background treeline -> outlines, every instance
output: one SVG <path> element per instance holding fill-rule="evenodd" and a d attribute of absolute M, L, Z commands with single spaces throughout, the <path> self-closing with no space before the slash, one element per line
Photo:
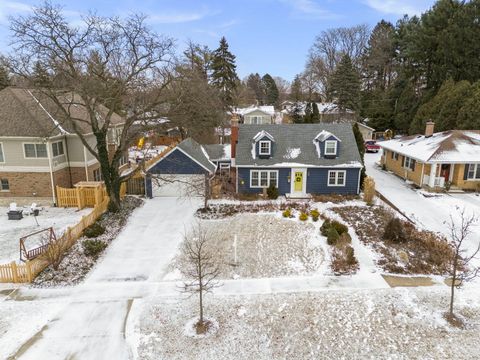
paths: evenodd
<path fill-rule="evenodd" d="M 356 111 L 360 118 L 369 118 L 369 124 L 379 130 L 392 129 L 405 133 L 422 132 L 427 119 L 435 120 L 438 131 L 456 128 L 465 129 L 480 129 L 480 22 L 480 1 L 439 0 L 434 6 L 419 17 L 404 17 L 394 24 L 381 20 L 371 31 L 365 24 L 347 28 L 337 28 L 324 31 L 317 36 L 310 50 L 304 72 L 296 76 L 292 83 L 290 95 L 293 100 L 318 101 L 333 101 L 342 106 Z"/>

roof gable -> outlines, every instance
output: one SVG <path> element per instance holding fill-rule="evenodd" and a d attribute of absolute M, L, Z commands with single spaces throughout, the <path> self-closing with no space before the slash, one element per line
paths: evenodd
<path fill-rule="evenodd" d="M 341 142 L 341 140 L 336 136 L 330 132 L 325 130 L 323 130 L 319 133 L 318 133 L 314 140 L 323 142 L 327 140 L 336 139 L 336 140 Z"/>
<path fill-rule="evenodd" d="M 268 131 L 262 130 L 256 134 L 253 138 L 254 142 L 257 142 L 264 139 L 265 138 L 269 139 L 269 140 L 274 142 L 275 141 L 272 135 L 267 132 Z"/>

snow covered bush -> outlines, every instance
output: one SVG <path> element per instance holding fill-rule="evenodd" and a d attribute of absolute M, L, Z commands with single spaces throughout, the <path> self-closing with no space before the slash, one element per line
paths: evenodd
<path fill-rule="evenodd" d="M 282 216 L 285 218 L 291 218 L 292 216 L 292 212 L 290 208 L 285 209 L 282 213 Z"/>
<path fill-rule="evenodd" d="M 383 235 L 383 239 L 399 243 L 407 241 L 407 236 L 402 221 L 398 218 L 392 217 L 388 222 L 385 228 Z"/>
<path fill-rule="evenodd" d="M 95 238 L 105 233 L 105 229 L 102 225 L 97 222 L 95 222 L 95 223 L 88 227 L 84 230 L 84 236 L 88 237 L 89 238 Z"/>
<path fill-rule="evenodd" d="M 299 220 L 303 221 L 307 221 L 308 219 L 308 215 L 306 213 L 302 212 L 301 212 L 299 216 Z"/>
<path fill-rule="evenodd" d="M 320 215 L 319 211 L 316 209 L 314 209 L 310 211 L 310 216 L 311 216 L 313 221 L 315 222 L 319 220 Z"/>
<path fill-rule="evenodd" d="M 82 244 L 83 250 L 86 256 L 95 257 L 99 255 L 107 246 L 108 245 L 104 242 L 100 240 L 90 240 L 88 239 L 82 242 Z"/>

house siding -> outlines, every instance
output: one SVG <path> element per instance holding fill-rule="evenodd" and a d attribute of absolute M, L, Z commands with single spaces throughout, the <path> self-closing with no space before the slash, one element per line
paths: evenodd
<path fill-rule="evenodd" d="M 207 171 L 189 157 L 179 150 L 175 149 L 166 157 L 165 157 L 150 169 L 148 173 L 157 174 L 205 174 Z"/>
<path fill-rule="evenodd" d="M 360 172 L 358 168 L 307 168 L 306 192 L 312 194 L 358 194 L 358 181 Z M 279 194 L 284 195 L 291 192 L 291 185 L 290 181 L 292 169 L 290 168 L 266 168 L 257 167 L 253 168 L 238 168 L 238 192 L 243 193 L 263 193 L 263 188 L 250 188 L 250 170 L 277 170 L 279 173 Z M 332 187 L 328 186 L 328 170 L 346 170 L 346 184 L 342 187 Z"/>
<path fill-rule="evenodd" d="M 422 162 L 416 161 L 414 171 L 407 169 L 402 166 L 405 156 L 400 154 L 399 153 L 398 160 L 392 159 L 392 151 L 388 150 L 384 150 L 384 155 L 382 159 L 382 164 L 384 164 L 387 170 L 390 171 L 404 179 L 414 182 L 416 185 L 421 186 L 422 176 L 422 168 L 424 174 L 429 175 L 430 171 L 430 166 L 426 166 L 424 167 Z M 438 175 L 438 168 L 437 173 Z"/>
<path fill-rule="evenodd" d="M 271 124 L 272 122 L 272 116 L 260 110 L 256 110 L 251 112 L 246 115 L 244 115 L 244 124 L 252 124 L 252 117 L 254 117 L 258 116 L 262 117 L 262 121 L 261 124 Z"/>

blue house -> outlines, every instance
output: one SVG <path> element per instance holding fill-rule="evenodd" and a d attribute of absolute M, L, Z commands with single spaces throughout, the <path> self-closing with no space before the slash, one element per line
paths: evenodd
<path fill-rule="evenodd" d="M 236 175 L 236 187 L 238 193 L 260 193 L 271 184 L 279 188 L 279 194 L 294 198 L 306 197 L 310 194 L 358 194 L 360 190 L 360 176 L 362 165 L 353 132 L 350 124 L 322 124 L 238 125 L 238 139 L 233 147 L 235 155 L 232 162 L 237 170 Z M 232 141 L 235 141 L 235 132 L 232 127 Z"/>

